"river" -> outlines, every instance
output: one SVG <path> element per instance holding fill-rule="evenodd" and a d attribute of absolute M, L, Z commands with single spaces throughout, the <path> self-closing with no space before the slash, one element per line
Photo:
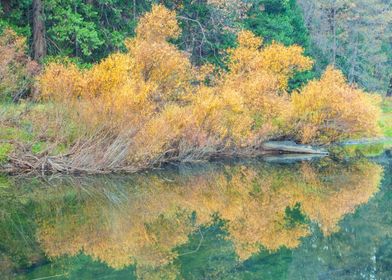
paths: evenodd
<path fill-rule="evenodd" d="M 225 162 L 195 165 L 183 165 L 131 175 L 20 177 L 0 176 L 0 279 L 239 279 L 392 279 L 392 158 L 384 155 L 370 159 L 362 158 L 338 161 L 328 158 L 285 162 L 245 161 Z"/>

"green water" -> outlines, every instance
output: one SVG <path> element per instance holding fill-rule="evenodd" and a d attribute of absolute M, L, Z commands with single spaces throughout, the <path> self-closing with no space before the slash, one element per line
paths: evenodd
<path fill-rule="evenodd" d="M 392 279 L 392 160 L 385 155 L 374 159 L 362 159 L 339 162 L 326 158 L 309 162 L 269 163 L 260 161 L 181 166 L 165 170 L 129 176 L 53 177 L 40 178 L 0 177 L 0 279 L 386 279 Z"/>

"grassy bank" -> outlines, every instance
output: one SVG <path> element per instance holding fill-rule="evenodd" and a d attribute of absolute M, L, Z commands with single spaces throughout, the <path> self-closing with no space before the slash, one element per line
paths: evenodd
<path fill-rule="evenodd" d="M 384 136 L 388 138 L 392 138 L 392 98 L 388 98 L 384 100 L 381 106 L 382 112 L 381 123 L 381 127 L 383 131 Z M 392 145 L 392 143 L 389 144 Z"/>
<path fill-rule="evenodd" d="M 45 167 L 48 161 L 54 161 L 65 158 L 72 152 L 72 148 L 77 144 L 77 138 L 82 137 L 82 131 L 77 129 L 77 124 L 71 120 L 58 115 L 58 111 L 52 103 L 39 103 L 28 101 L 17 104 L 11 103 L 0 103 L 0 170 L 7 172 L 22 172 L 36 170 L 47 170 L 57 171 L 52 168 Z"/>

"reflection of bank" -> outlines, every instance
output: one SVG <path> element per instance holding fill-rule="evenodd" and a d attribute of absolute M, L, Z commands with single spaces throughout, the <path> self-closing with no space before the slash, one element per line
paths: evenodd
<path fill-rule="evenodd" d="M 49 189 L 45 197 L 57 197 L 44 201 L 41 195 L 36 195 L 38 204 L 38 236 L 43 248 L 48 256 L 53 258 L 65 255 L 76 255 L 81 251 L 97 260 L 107 263 L 110 267 L 119 269 L 134 263 L 144 271 L 166 271 L 172 275 L 176 275 L 177 268 L 171 263 L 177 256 L 175 248 L 188 242 L 188 236 L 201 226 L 212 224 L 214 213 L 226 222 L 227 239 L 233 243 L 237 256 L 243 261 L 262 248 L 274 251 L 282 247 L 295 248 L 300 244 L 300 238 L 310 235 L 309 220 L 318 224 L 325 235 L 338 231 L 338 222 L 347 214 L 353 212 L 358 205 L 366 202 L 378 189 L 383 168 L 365 160 L 346 165 L 333 163 L 285 165 L 272 165 L 266 164 L 229 166 L 199 173 L 179 176 L 172 174 L 164 174 L 145 176 L 140 175 L 124 179 L 109 178 L 85 179 L 58 182 L 59 188 Z"/>

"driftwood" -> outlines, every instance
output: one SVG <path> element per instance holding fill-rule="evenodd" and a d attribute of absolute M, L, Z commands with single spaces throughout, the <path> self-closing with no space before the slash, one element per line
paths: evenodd
<path fill-rule="evenodd" d="M 328 152 L 324 149 L 321 148 L 308 145 L 301 145 L 296 143 L 292 141 L 270 141 L 262 144 L 261 148 L 266 151 L 289 154 L 307 154 L 324 155 L 328 155 Z"/>

